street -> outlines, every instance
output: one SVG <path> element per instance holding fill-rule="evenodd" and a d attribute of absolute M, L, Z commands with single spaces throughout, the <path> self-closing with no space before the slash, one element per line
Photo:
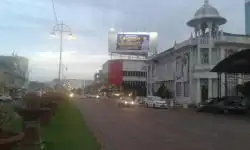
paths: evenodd
<path fill-rule="evenodd" d="M 144 107 L 132 108 L 118 108 L 115 101 L 109 99 L 100 101 L 100 104 L 96 104 L 95 100 L 91 99 L 77 99 L 76 103 L 82 113 L 87 124 L 102 145 L 104 150 L 248 150 L 250 146 L 250 119 L 238 116 L 231 116 L 215 115 L 203 113 L 197 113 L 188 109 L 179 109 L 175 110 L 171 109 L 166 110 L 160 109 L 142 108 Z"/>

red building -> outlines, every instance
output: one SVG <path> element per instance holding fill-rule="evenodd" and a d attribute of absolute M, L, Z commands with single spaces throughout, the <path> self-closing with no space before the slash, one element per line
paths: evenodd
<path fill-rule="evenodd" d="M 106 76 L 106 85 L 113 86 L 121 88 L 128 90 L 139 90 L 142 91 L 138 93 L 143 93 L 142 95 L 144 95 L 144 89 L 146 91 L 147 68 L 145 63 L 144 60 L 129 60 L 117 59 L 115 60 L 108 60 L 103 66 L 102 73 L 103 71 L 105 78 Z"/>

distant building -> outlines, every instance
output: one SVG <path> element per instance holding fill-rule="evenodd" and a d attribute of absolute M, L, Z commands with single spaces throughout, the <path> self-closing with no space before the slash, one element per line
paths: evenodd
<path fill-rule="evenodd" d="M 245 0 L 245 33 L 248 35 L 250 35 L 250 0 Z"/>
<path fill-rule="evenodd" d="M 62 79 L 61 82 L 62 85 L 67 87 L 70 88 L 76 89 L 80 88 L 84 88 L 89 85 L 90 85 L 94 82 L 93 80 L 89 80 L 75 79 Z M 56 87 L 54 86 L 58 83 L 58 79 L 54 79 L 53 81 L 52 79 L 52 82 L 46 84 L 50 85 L 50 87 Z"/>
<path fill-rule="evenodd" d="M 104 78 L 104 83 L 109 86 L 112 85 L 117 86 L 115 87 L 120 87 L 126 90 L 131 90 L 136 91 L 141 95 L 146 95 L 146 91 L 147 71 L 147 65 L 144 60 L 140 60 L 122 59 L 112 59 L 114 60 L 109 60 L 105 63 L 103 64 L 103 68 L 102 70 Z"/>
<path fill-rule="evenodd" d="M 92 84 L 93 84 L 94 81 L 92 80 L 83 80 L 83 84 L 82 88 L 84 88 Z"/>
<path fill-rule="evenodd" d="M 1 92 L 8 91 L 8 89 L 15 88 L 24 88 L 25 84 L 27 83 L 29 74 L 28 69 L 28 59 L 24 57 L 16 56 L 0 56 L 0 77 L 1 75 L 0 82 L 0 88 Z"/>

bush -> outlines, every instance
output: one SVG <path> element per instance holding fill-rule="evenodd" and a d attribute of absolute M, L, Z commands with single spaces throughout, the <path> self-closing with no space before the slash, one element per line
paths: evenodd
<path fill-rule="evenodd" d="M 66 94 L 55 92 L 48 92 L 46 93 L 41 96 L 42 103 L 45 104 L 54 103 L 59 104 L 64 101 L 68 100 L 68 96 Z"/>
<path fill-rule="evenodd" d="M 41 103 L 41 97 L 37 94 L 39 93 L 33 92 L 29 92 L 31 93 L 28 93 L 25 95 L 23 100 L 25 107 L 32 108 L 39 108 Z"/>
<path fill-rule="evenodd" d="M 17 114 L 11 106 L 10 104 L 2 103 L 0 103 L 0 130 L 1 130 L 11 123 L 13 121 L 18 118 L 18 115 Z"/>

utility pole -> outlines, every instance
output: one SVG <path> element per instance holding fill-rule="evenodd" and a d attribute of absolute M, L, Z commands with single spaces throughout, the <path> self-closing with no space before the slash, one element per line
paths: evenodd
<path fill-rule="evenodd" d="M 58 84 L 59 86 L 61 82 L 62 66 L 62 60 L 63 44 L 63 33 L 68 33 L 69 36 L 72 37 L 72 33 L 71 28 L 67 25 L 63 23 L 63 20 L 61 23 L 57 24 L 55 24 L 52 31 L 51 36 L 55 36 L 57 31 L 60 35 L 60 43 L 59 58 L 58 74 Z"/>

